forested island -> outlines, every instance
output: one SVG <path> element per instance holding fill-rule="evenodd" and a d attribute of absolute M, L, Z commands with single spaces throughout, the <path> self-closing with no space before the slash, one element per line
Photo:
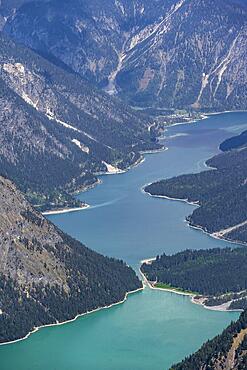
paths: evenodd
<path fill-rule="evenodd" d="M 207 161 L 206 164 L 213 169 L 199 173 L 180 176 L 165 180 L 162 180 L 145 187 L 145 191 L 151 195 L 183 200 L 199 205 L 187 219 L 190 225 L 201 228 L 216 237 L 243 243 L 247 243 L 247 217 L 246 213 L 247 205 L 247 158 L 246 133 L 228 140 L 221 144 L 221 147 L 225 152 L 215 156 Z"/>
<path fill-rule="evenodd" d="M 40 326 L 62 322 L 73 319 L 80 314 L 117 303 L 125 299 L 127 293 L 142 288 L 142 284 L 133 270 L 122 261 L 105 257 L 89 249 L 76 240 L 64 233 L 47 220 L 31 206 L 20 191 L 16 189 L 15 184 L 0 176 L 0 237 L 1 241 L 0 256 L 0 343 L 12 341 L 24 337 L 35 328 Z"/>
<path fill-rule="evenodd" d="M 170 256 L 165 254 L 157 256 L 155 260 L 142 264 L 141 269 L 148 281 L 155 287 L 167 289 L 172 289 L 185 292 L 189 292 L 194 295 L 194 301 L 209 307 L 215 306 L 220 307 L 224 307 L 224 309 L 243 309 L 247 308 L 247 248 L 215 248 L 206 250 L 186 250 Z"/>

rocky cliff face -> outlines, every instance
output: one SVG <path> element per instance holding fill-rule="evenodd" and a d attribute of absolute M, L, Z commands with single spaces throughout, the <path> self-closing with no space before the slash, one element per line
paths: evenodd
<path fill-rule="evenodd" d="M 63 233 L 36 211 L 32 207 L 10 181 L 0 176 L 0 238 L 1 242 L 0 255 L 0 342 L 4 342 L 22 337 L 37 326 L 71 319 L 79 314 L 123 300 L 127 291 L 134 290 L 141 287 L 141 283 L 136 276 L 133 270 L 122 262 L 102 256 L 88 249 L 80 243 Z"/>
<path fill-rule="evenodd" d="M 143 0 L 134 1 L 130 0 L 85 1 L 75 0 L 71 2 L 51 0 L 47 2 L 32 1 L 20 7 L 5 25 L 4 31 L 16 39 L 37 50 L 48 58 L 57 58 L 91 82 L 96 83 L 111 94 L 117 94 L 135 104 L 144 105 L 151 104 L 163 107 L 183 107 L 219 109 L 237 109 L 246 108 L 246 59 L 247 10 L 245 1 L 223 0 L 216 1 L 210 0 L 170 0 L 165 2 L 160 0 L 147 1 Z"/>
<path fill-rule="evenodd" d="M 120 87 L 125 92 L 125 81 L 131 80 L 132 84 L 126 92 L 132 99 L 146 102 L 150 99 L 159 104 L 171 107 L 183 107 L 225 109 L 246 107 L 246 34 L 247 14 L 245 10 L 236 7 L 227 2 L 199 1 L 179 1 L 162 18 L 160 22 L 152 29 L 151 35 L 137 43 L 135 47 L 127 52 L 124 64 L 117 80 Z"/>

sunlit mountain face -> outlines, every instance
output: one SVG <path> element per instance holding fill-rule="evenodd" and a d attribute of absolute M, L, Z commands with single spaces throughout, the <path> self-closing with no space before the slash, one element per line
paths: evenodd
<path fill-rule="evenodd" d="M 74 0 L 68 1 L 15 2 L 21 6 L 6 21 L 3 30 L 17 40 L 33 48 L 50 60 L 61 61 L 89 81 L 113 95 L 117 95 L 135 105 L 151 105 L 181 108 L 187 107 L 221 109 L 238 109 L 246 106 L 246 1 L 236 0 L 204 1 L 187 0 L 149 1 L 145 0 L 133 1 L 127 0 L 87 1 Z"/>

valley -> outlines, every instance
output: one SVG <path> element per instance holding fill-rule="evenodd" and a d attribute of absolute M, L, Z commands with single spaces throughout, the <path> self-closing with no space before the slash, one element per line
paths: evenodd
<path fill-rule="evenodd" d="M 232 136 L 243 131 L 246 127 L 246 113 L 229 113 L 221 115 L 216 115 L 193 124 L 171 127 L 165 134 L 168 151 L 145 156 L 145 160 L 141 165 L 126 173 L 113 176 L 101 176 L 103 181 L 101 185 L 77 197 L 92 206 L 84 211 L 51 216 L 49 218 L 59 227 L 99 252 L 125 260 L 138 271 L 140 260 L 165 252 L 171 254 L 190 247 L 196 249 L 232 246 L 232 244 L 221 240 L 216 240 L 199 231 L 189 228 L 183 221 L 193 206 L 183 203 L 149 197 L 141 192 L 143 185 L 160 178 L 169 177 L 186 172 L 198 172 L 204 168 L 204 161 L 217 152 L 219 143 Z M 68 325 L 42 329 L 24 341 L 8 346 L 0 347 L 0 355 L 3 370 L 15 370 L 17 362 L 19 369 L 27 370 L 27 364 L 39 363 L 40 369 L 47 366 L 48 360 L 51 367 L 58 366 L 64 370 L 68 362 L 79 366 L 82 355 L 85 366 L 91 369 L 96 369 L 100 366 L 110 369 L 123 369 L 133 364 L 136 369 L 166 369 L 200 347 L 203 342 L 217 334 L 233 320 L 238 318 L 239 314 L 235 312 L 220 312 L 207 310 L 190 302 L 190 298 L 172 293 L 145 288 L 144 291 L 130 297 L 123 305 L 83 317 Z M 45 359 L 42 355 L 43 351 L 47 353 L 55 350 L 56 354 L 53 361 Z M 128 353 L 119 364 L 119 357 L 124 349 Z M 147 344 L 151 355 L 145 354 Z M 103 335 L 105 341 L 100 340 L 99 332 Z M 190 342 L 183 340 L 190 334 Z M 23 359 L 23 350 L 27 355 Z M 122 336 L 116 335 L 121 330 Z"/>
<path fill-rule="evenodd" d="M 247 191 L 247 4 L 244 0 L 0 0 L 0 296 L 0 370 L 99 370 L 245 370 L 247 365 L 247 286 L 246 279 L 247 251 Z"/>
<path fill-rule="evenodd" d="M 1 108 L 0 119 L 2 123 L 1 136 L 2 145 L 0 153 L 1 174 L 7 176 L 15 182 L 28 197 L 29 201 L 41 211 L 84 206 L 71 195 L 98 182 L 96 173 L 107 173 L 111 167 L 116 167 L 120 170 L 124 170 L 137 163 L 142 159 L 141 151 L 157 149 L 161 147 L 156 141 L 155 127 L 151 132 L 147 129 L 150 125 L 150 118 L 135 111 L 118 100 L 110 99 L 108 95 L 88 85 L 74 74 L 57 67 L 29 49 L 17 44 L 4 35 L 0 34 L 0 43 L 1 47 L 0 64 Z"/>

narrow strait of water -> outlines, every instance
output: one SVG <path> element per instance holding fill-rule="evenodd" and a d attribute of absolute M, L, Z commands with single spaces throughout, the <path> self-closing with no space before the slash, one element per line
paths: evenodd
<path fill-rule="evenodd" d="M 205 168 L 204 161 L 218 152 L 218 145 L 226 138 L 247 130 L 247 112 L 239 112 L 216 115 L 193 124 L 170 127 L 166 133 L 165 145 L 170 149 L 161 153 L 146 155 L 144 163 L 124 174 L 111 176 L 101 176 L 104 183 L 78 197 L 91 205 L 89 209 L 73 213 L 51 216 L 50 220 L 66 232 L 83 242 L 89 247 L 109 256 L 117 257 L 125 260 L 137 270 L 141 259 L 155 256 L 161 252 L 172 253 L 188 248 L 208 248 L 228 246 L 232 244 L 212 238 L 200 231 L 188 227 L 184 220 L 187 215 L 192 212 L 193 206 L 184 203 L 148 197 L 140 191 L 143 185 L 162 178 L 167 178 L 184 173 L 197 172 Z M 238 313 L 210 311 L 191 303 L 189 298 L 171 293 L 151 290 L 147 288 L 143 291 L 130 296 L 124 304 L 80 318 L 74 322 L 66 325 L 42 329 L 25 340 L 14 344 L 0 347 L 0 370 L 165 370 L 200 347 L 203 342 L 221 332 L 228 323 L 238 317 Z"/>

